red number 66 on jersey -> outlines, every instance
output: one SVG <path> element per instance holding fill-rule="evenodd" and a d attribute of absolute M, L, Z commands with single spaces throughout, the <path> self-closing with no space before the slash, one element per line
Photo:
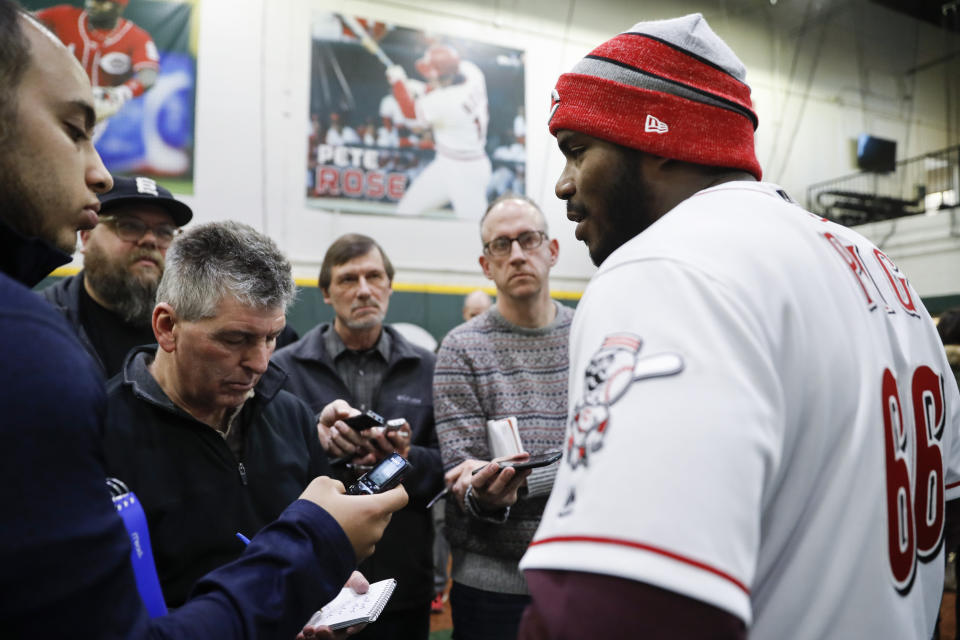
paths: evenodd
<path fill-rule="evenodd" d="M 889 368 L 884 371 L 882 386 L 884 417 L 889 560 L 895 587 L 904 595 L 910 591 L 915 575 L 917 559 L 928 561 L 939 552 L 944 529 L 944 492 L 941 442 L 945 420 L 941 377 L 929 367 L 920 365 L 912 375 L 911 390 L 915 431 L 914 486 L 911 492 L 909 459 L 907 455 L 909 434 L 905 431 L 897 380 Z"/>

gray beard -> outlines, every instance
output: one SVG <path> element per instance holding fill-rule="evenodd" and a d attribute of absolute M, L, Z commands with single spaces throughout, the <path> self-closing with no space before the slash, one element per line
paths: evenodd
<path fill-rule="evenodd" d="M 142 282 L 124 268 L 116 269 L 113 264 L 101 263 L 97 256 L 91 261 L 87 255 L 84 266 L 84 277 L 101 298 L 110 305 L 112 310 L 126 322 L 137 327 L 151 327 L 153 313 L 159 281 Z"/>

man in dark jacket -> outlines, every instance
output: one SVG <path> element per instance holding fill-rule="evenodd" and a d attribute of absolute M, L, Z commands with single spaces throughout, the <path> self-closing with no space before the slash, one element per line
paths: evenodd
<path fill-rule="evenodd" d="M 84 270 L 41 291 L 41 295 L 57 307 L 76 331 L 81 343 L 100 366 L 108 379 L 119 372 L 126 355 L 134 346 L 155 343 L 151 322 L 157 287 L 163 272 L 166 251 L 181 227 L 190 221 L 193 214 L 187 205 L 175 199 L 169 191 L 148 177 L 117 177 L 111 191 L 100 195 L 100 222 L 94 229 L 80 231 L 84 261 Z"/>
<path fill-rule="evenodd" d="M 406 503 L 402 488 L 376 496 L 343 496 L 338 482 L 320 477 L 277 520 L 260 532 L 239 560 L 205 577 L 184 607 L 166 617 L 151 620 L 137 590 L 132 566 L 130 540 L 106 490 L 100 434 L 105 407 L 104 388 L 95 367 L 62 317 L 29 289 L 52 269 L 69 261 L 78 230 L 92 228 L 97 223 L 97 194 L 110 190 L 111 180 L 90 140 L 94 124 L 92 91 L 85 74 L 68 50 L 8 0 L 0 0 L 0 349 L 6 363 L 0 370 L 0 466 L 5 472 L 0 508 L 7 516 L 0 531 L 0 631 L 3 638 L 42 637 L 66 630 L 85 637 L 138 638 L 211 638 L 292 637 L 315 608 L 338 591 L 357 560 L 370 553 L 392 512 Z"/>
<path fill-rule="evenodd" d="M 336 475 L 347 483 L 360 470 L 395 451 L 408 458 L 415 470 L 404 482 L 411 499 L 409 506 L 395 515 L 374 555 L 359 568 L 370 581 L 391 577 L 398 579 L 397 590 L 378 622 L 362 632 L 357 638 L 425 639 L 429 633 L 429 606 L 433 595 L 432 572 L 432 522 L 425 503 L 442 487 L 442 471 L 433 417 L 432 381 L 435 358 L 432 353 L 412 344 L 383 322 L 392 290 L 393 267 L 375 240 L 359 234 L 348 234 L 334 241 L 324 257 L 319 282 L 326 303 L 334 307 L 335 321 L 315 327 L 296 343 L 278 351 L 273 360 L 289 373 L 286 387 L 308 403 L 319 416 L 322 408 L 335 399 L 344 399 L 339 413 L 327 412 L 318 427 L 321 444 L 330 456 L 351 464 L 334 466 Z M 373 410 L 387 419 L 404 418 L 408 424 L 399 430 L 385 433 L 377 428 L 359 434 L 337 419 L 355 412 L 346 403 L 360 410 Z"/>
<path fill-rule="evenodd" d="M 104 437 L 107 471 L 134 490 L 146 513 L 159 578 L 168 606 L 182 606 L 197 578 L 241 555 L 245 545 L 235 534 L 252 535 L 280 514 L 317 475 L 330 475 L 326 456 L 318 441 L 312 414 L 301 400 L 281 388 L 287 375 L 269 361 L 284 324 L 285 310 L 295 291 L 290 264 L 271 240 L 246 225 L 222 221 L 193 228 L 173 245 L 159 288 L 152 323 L 159 345 L 135 348 L 127 357 L 122 373 L 107 384 L 107 421 Z"/>

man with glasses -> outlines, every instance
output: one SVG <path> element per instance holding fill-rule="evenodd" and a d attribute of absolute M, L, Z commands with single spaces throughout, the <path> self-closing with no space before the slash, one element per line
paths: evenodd
<path fill-rule="evenodd" d="M 134 347 L 155 342 L 151 321 L 157 287 L 163 273 L 166 250 L 183 225 L 192 219 L 192 211 L 187 205 L 173 198 L 170 192 L 150 178 L 114 176 L 114 188 L 99 197 L 101 203 L 100 222 L 94 229 L 80 232 L 85 269 L 40 292 L 43 296 L 57 307 L 75 329 L 82 344 L 98 364 L 106 378 L 112 377 L 120 370 L 126 354 Z"/>
<path fill-rule="evenodd" d="M 514 638 L 530 593 L 517 565 L 537 527 L 555 476 L 556 465 L 517 474 L 510 469 L 497 470 L 494 464 L 472 475 L 493 458 L 488 443 L 486 421 L 515 417 L 523 449 L 534 455 L 560 449 L 563 440 L 567 402 L 568 339 L 573 311 L 549 298 L 549 272 L 558 259 L 558 240 L 548 238 L 546 219 L 532 199 L 510 194 L 493 201 L 479 224 L 483 249 L 479 262 L 487 278 L 494 281 L 498 293 L 494 307 L 450 331 L 440 347 L 434 379 L 435 416 L 447 483 L 452 489 L 446 508 L 446 532 L 453 556 L 451 602 L 455 638 L 459 640 Z"/>

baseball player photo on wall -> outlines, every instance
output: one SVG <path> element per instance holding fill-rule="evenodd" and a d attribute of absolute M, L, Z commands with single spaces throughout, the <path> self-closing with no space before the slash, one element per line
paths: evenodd
<path fill-rule="evenodd" d="M 522 51 L 467 39 L 404 27 L 372 19 L 330 12 L 314 12 L 312 24 L 310 98 L 306 184 L 307 203 L 320 208 L 372 214 L 478 220 L 491 200 L 508 191 L 525 193 L 524 61 Z"/>
<path fill-rule="evenodd" d="M 107 168 L 113 173 L 163 176 L 165 186 L 179 193 L 191 193 L 193 189 L 194 98 L 196 89 L 196 41 L 191 36 L 197 0 L 21 0 L 22 4 L 72 52 L 87 73 L 93 86 L 97 122 L 93 136 L 95 145 Z"/>

